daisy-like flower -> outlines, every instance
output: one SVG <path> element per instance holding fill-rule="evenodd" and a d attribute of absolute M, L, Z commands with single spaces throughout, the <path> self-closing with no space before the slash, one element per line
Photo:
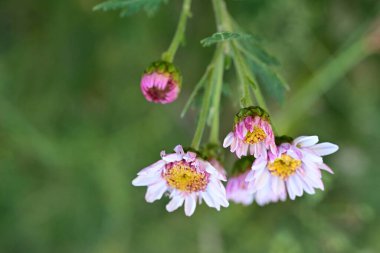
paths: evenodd
<path fill-rule="evenodd" d="M 180 91 L 181 81 L 181 76 L 179 70 L 171 63 L 164 61 L 156 61 L 149 66 L 145 71 L 142 77 L 140 87 L 141 85 L 141 90 L 145 98 L 150 102 L 165 104 L 170 103 L 177 99 L 178 95 Z"/>
<path fill-rule="evenodd" d="M 253 157 L 245 157 L 235 162 L 232 173 L 232 175 L 228 180 L 226 187 L 227 199 L 232 201 L 238 203 L 245 205 L 251 205 L 254 199 L 254 194 L 248 189 L 249 185 L 246 181 L 246 177 L 250 171 L 253 161 Z"/>
<path fill-rule="evenodd" d="M 203 198 L 207 205 L 219 211 L 221 206 L 226 207 L 229 205 L 226 197 L 225 189 L 220 180 L 225 180 L 221 174 L 208 162 L 198 157 L 196 153 L 192 152 L 184 152 L 183 147 L 179 145 L 174 148 L 175 153 L 167 154 L 163 151 L 161 154 L 162 159 L 140 171 L 132 183 L 135 186 L 148 186 L 145 198 L 147 202 L 153 202 L 161 198 L 165 192 L 168 192 L 171 200 L 166 206 L 167 211 L 171 212 L 177 209 L 184 204 L 185 208 L 185 214 L 190 217 L 195 211 L 197 201 L 201 202 Z"/>
<path fill-rule="evenodd" d="M 256 158 L 262 155 L 266 155 L 268 148 L 275 154 L 276 150 L 274 135 L 270 122 L 269 116 L 264 110 L 259 107 L 248 107 L 240 110 L 238 114 L 236 114 L 235 119 L 234 130 L 227 135 L 224 140 L 223 145 L 225 148 L 230 146 L 230 151 L 235 152 L 238 157 L 246 156 L 248 152 Z"/>
<path fill-rule="evenodd" d="M 250 186 L 250 188 L 255 195 L 256 201 L 262 205 L 280 200 L 285 200 L 288 193 L 290 199 L 294 200 L 298 196 L 302 196 L 304 191 L 309 194 L 314 194 L 316 189 L 324 190 L 321 170 L 325 170 L 332 174 L 333 172 L 323 161 L 322 156 L 332 154 L 338 150 L 338 146 L 334 144 L 326 142 L 317 144 L 318 140 L 318 136 L 302 136 L 292 140 L 288 137 L 281 137 L 277 139 L 279 143 L 278 149 L 276 153 L 268 152 L 267 156 L 261 156 L 253 163 L 251 172 L 247 175 L 246 179 Z"/>

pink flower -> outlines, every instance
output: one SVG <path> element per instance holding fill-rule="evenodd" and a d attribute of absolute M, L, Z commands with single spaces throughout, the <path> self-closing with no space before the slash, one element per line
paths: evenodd
<path fill-rule="evenodd" d="M 257 203 L 262 205 L 271 202 L 275 202 L 279 200 L 285 200 L 288 193 L 290 199 L 294 200 L 298 196 L 302 196 L 304 191 L 309 194 L 314 194 L 316 189 L 324 190 L 321 169 L 333 173 L 331 169 L 323 162 L 322 156 L 332 154 L 338 150 L 338 146 L 331 143 L 323 143 L 317 144 L 318 140 L 318 136 L 300 136 L 290 143 L 286 142 L 279 145 L 276 153 L 268 152 L 267 156 L 261 156 L 253 163 L 251 172 L 247 175 L 246 180 L 249 184 L 249 187 L 255 195 Z"/>
<path fill-rule="evenodd" d="M 226 186 L 227 199 L 232 201 L 236 203 L 240 203 L 244 205 L 251 205 L 254 199 L 254 196 L 248 188 L 249 186 L 247 182 L 246 181 L 245 182 L 247 174 L 251 171 L 247 170 L 247 171 L 236 175 L 229 178 L 229 179 Z"/>
<path fill-rule="evenodd" d="M 178 95 L 180 91 L 181 79 L 179 71 L 173 64 L 168 62 L 163 61 L 159 61 L 153 63 L 145 72 L 141 80 L 141 90 L 146 99 L 150 102 L 165 104 L 170 103 L 177 99 Z"/>
<path fill-rule="evenodd" d="M 235 152 L 238 157 L 247 156 L 248 152 L 256 158 L 260 157 L 262 155 L 266 155 L 268 148 L 274 153 L 276 152 L 276 148 L 273 131 L 269 121 L 269 117 L 260 107 L 247 107 L 249 108 L 244 108 L 235 116 L 235 122 L 234 131 L 230 132 L 225 138 L 223 143 L 223 147 L 230 147 L 230 152 Z"/>
<path fill-rule="evenodd" d="M 167 154 L 163 151 L 161 154 L 162 159 L 140 171 L 132 183 L 135 186 L 148 186 L 145 198 L 147 202 L 153 202 L 161 198 L 165 192 L 168 192 L 171 200 L 166 206 L 167 211 L 171 212 L 177 209 L 184 204 L 185 208 L 185 215 L 190 216 L 194 213 L 196 206 L 196 202 L 204 200 L 208 206 L 215 208 L 219 211 L 221 206 L 226 207 L 228 206 L 225 189 L 220 180 L 224 180 L 223 176 L 208 162 L 197 157 L 196 153 L 190 152 L 185 153 L 181 145 L 175 147 L 175 153 Z"/>

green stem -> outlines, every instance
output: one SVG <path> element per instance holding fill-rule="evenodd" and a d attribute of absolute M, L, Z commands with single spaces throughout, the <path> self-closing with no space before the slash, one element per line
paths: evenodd
<path fill-rule="evenodd" d="M 170 62 L 174 61 L 173 60 L 177 50 L 181 42 L 183 42 L 185 36 L 185 32 L 187 20 L 191 15 L 191 0 L 184 0 L 183 3 L 179 21 L 175 34 L 169 47 L 167 51 L 163 53 L 162 58 L 164 60 Z"/>
<path fill-rule="evenodd" d="M 241 104 L 242 107 L 245 107 L 253 105 L 253 103 L 249 89 L 249 84 L 244 70 L 245 70 L 244 62 L 240 53 L 234 45 L 235 44 L 232 44 L 232 48 L 234 56 L 234 63 L 239 82 L 240 82 L 241 86 L 242 95 Z"/>
<path fill-rule="evenodd" d="M 212 63 L 211 65 L 210 63 L 205 72 L 199 81 L 196 85 L 192 92 L 183 109 L 180 116 L 183 118 L 187 112 L 190 106 L 194 100 L 195 96 L 197 95 L 199 91 L 203 86 L 205 82 L 207 82 L 212 72 L 213 67 Z"/>
<path fill-rule="evenodd" d="M 220 110 L 220 103 L 223 83 L 224 63 L 224 56 L 223 52 L 219 53 L 218 57 L 216 61 L 214 74 L 212 80 L 215 84 L 213 95 L 212 112 L 213 116 L 210 134 L 210 142 L 215 144 L 219 143 L 219 132 Z M 221 52 L 223 49 L 223 44 L 219 46 L 221 47 Z"/>
<path fill-rule="evenodd" d="M 191 147 L 195 149 L 199 149 L 200 144 L 204 131 L 207 121 L 210 110 L 210 106 L 214 88 L 214 86 L 215 82 L 213 81 L 215 74 L 215 69 L 213 72 L 212 78 L 208 79 L 208 82 L 205 83 L 205 90 L 200 111 L 196 129 L 192 142 Z M 210 64 L 210 66 L 215 66 L 218 61 L 217 61 L 221 54 L 223 54 L 222 48 L 220 45 L 215 51 L 213 58 Z"/>
<path fill-rule="evenodd" d="M 365 37 L 361 37 L 354 42 L 348 47 L 342 50 L 338 54 L 333 56 L 328 63 L 321 68 L 309 81 L 292 96 L 284 106 L 286 108 L 286 112 L 279 115 L 278 120 L 281 124 L 282 131 L 287 132 L 307 110 L 311 110 L 311 107 L 316 100 L 351 69 L 363 59 L 371 53 L 371 52 L 368 48 Z"/>

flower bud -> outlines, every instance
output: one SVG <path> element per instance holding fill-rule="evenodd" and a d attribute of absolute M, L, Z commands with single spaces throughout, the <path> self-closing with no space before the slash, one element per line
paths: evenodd
<path fill-rule="evenodd" d="M 177 99 L 180 90 L 182 77 L 179 71 L 172 63 L 160 60 L 152 63 L 149 67 L 145 70 L 141 80 L 141 89 L 143 94 L 146 99 L 150 102 L 165 104 L 170 103 Z"/>

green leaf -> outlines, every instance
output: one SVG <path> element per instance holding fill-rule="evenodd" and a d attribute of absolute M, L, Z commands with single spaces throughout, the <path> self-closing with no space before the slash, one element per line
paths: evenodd
<path fill-rule="evenodd" d="M 250 63 L 252 67 L 252 71 L 253 71 L 261 87 L 263 87 L 267 94 L 271 96 L 275 99 L 281 104 L 283 103 L 285 95 L 285 91 L 289 89 L 287 84 L 279 74 L 278 74 L 271 68 L 267 65 L 263 64 L 260 62 L 256 60 L 251 60 Z"/>
<path fill-rule="evenodd" d="M 250 35 L 251 34 L 232 32 L 216 32 L 218 33 L 214 33 L 213 35 L 202 40 L 201 41 L 202 46 L 207 47 L 217 43 L 229 40 L 239 40 L 254 39 L 254 36 Z"/>
<path fill-rule="evenodd" d="M 266 52 L 266 50 L 262 48 L 260 44 L 256 43 L 251 43 L 245 42 L 247 43 L 239 43 L 238 46 L 239 50 L 243 52 L 246 56 L 252 60 L 255 60 L 260 61 L 265 64 L 272 65 L 276 65 L 278 66 L 279 64 L 278 60 L 273 56 Z"/>
<path fill-rule="evenodd" d="M 121 10 L 121 14 L 120 14 L 122 17 L 131 15 L 143 9 L 150 15 L 154 14 L 158 9 L 162 3 L 166 3 L 168 1 L 166 0 L 109 0 L 104 2 L 103 2 L 93 7 L 93 10 L 96 11 L 100 10 L 104 11 L 117 10 Z"/>

